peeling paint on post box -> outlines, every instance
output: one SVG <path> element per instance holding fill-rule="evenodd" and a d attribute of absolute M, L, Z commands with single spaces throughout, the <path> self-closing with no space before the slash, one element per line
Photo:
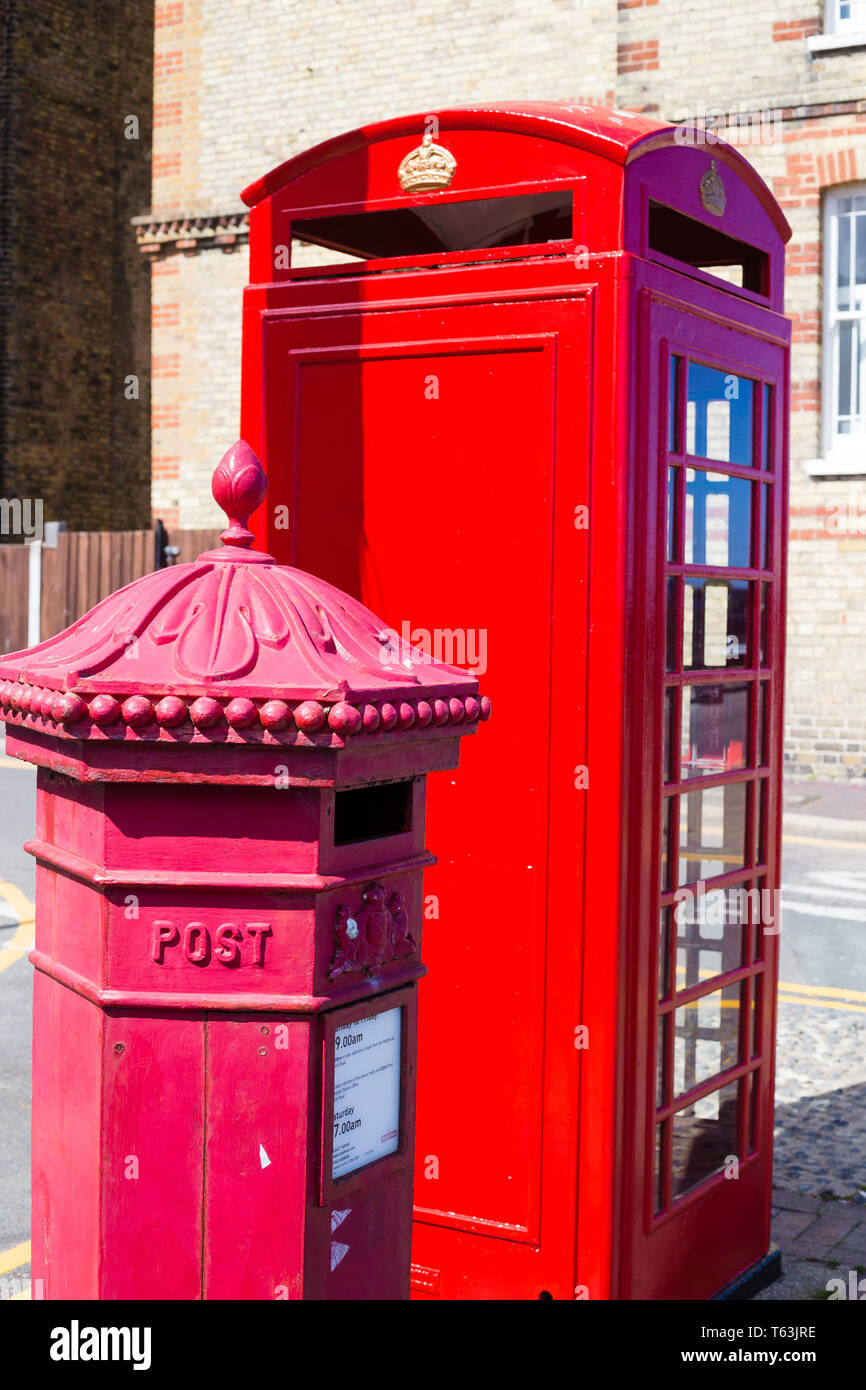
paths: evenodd
<path fill-rule="evenodd" d="M 187 565 L 149 575 L 109 598 L 59 636 L 0 662 L 0 713 L 7 726 L 7 753 L 38 764 L 36 938 L 34 950 L 33 1273 L 49 1299 L 356 1299 L 409 1297 L 417 982 L 421 976 L 422 872 L 433 860 L 424 847 L 425 774 L 457 765 L 460 738 L 473 735 L 490 710 L 474 676 L 437 662 L 389 664 L 380 655 L 401 640 L 368 610 L 338 590 L 250 548 L 249 514 L 263 497 L 264 476 L 253 451 L 238 443 L 214 474 L 214 495 L 230 516 L 222 547 Z M 341 1119 L 333 1116 L 337 1038 L 355 1039 L 356 1072 L 340 1072 Z"/>

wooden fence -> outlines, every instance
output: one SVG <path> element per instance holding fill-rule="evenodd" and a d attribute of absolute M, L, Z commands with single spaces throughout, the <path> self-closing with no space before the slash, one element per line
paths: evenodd
<path fill-rule="evenodd" d="M 183 563 L 194 559 L 198 554 L 219 544 L 219 528 L 177 530 L 179 531 L 59 532 L 56 547 L 41 545 L 40 641 L 64 629 L 113 591 L 160 567 L 158 560 Z M 0 655 L 27 646 L 31 550 L 27 544 L 1 544 L 0 549 Z M 177 557 L 166 556 L 164 545 L 177 547 Z"/>

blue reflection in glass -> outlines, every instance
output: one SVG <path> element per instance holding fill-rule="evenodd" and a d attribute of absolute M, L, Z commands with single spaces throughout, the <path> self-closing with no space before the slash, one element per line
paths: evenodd
<path fill-rule="evenodd" d="M 690 361 L 688 366 L 687 387 L 687 452 L 693 455 L 751 467 L 753 460 L 752 442 L 754 382 L 748 378 Z"/>

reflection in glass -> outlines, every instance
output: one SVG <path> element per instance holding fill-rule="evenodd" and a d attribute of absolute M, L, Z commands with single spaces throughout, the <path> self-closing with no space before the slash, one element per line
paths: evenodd
<path fill-rule="evenodd" d="M 664 1203 L 664 1137 L 666 1122 L 656 1126 L 654 1161 L 654 1212 L 658 1213 L 663 1209 Z"/>
<path fill-rule="evenodd" d="M 671 886 L 670 845 L 670 830 L 672 814 L 672 798 L 664 800 L 662 808 L 662 822 L 661 867 L 660 874 L 662 891 L 668 890 Z"/>
<path fill-rule="evenodd" d="M 755 1152 L 757 1148 L 758 1103 L 759 1099 L 761 1070 L 757 1068 L 750 1075 L 750 1093 L 748 1109 L 748 1126 L 749 1130 L 748 1141 L 748 1152 Z"/>
<path fill-rule="evenodd" d="M 752 444 L 754 384 L 751 379 L 689 361 L 687 379 L 687 433 L 686 450 L 689 454 L 747 466 L 752 465 Z"/>
<path fill-rule="evenodd" d="M 736 783 L 687 792 L 680 798 L 679 851 L 679 883 L 687 883 L 710 878 L 745 866 L 746 783 Z"/>
<path fill-rule="evenodd" d="M 667 1045 L 667 1024 L 669 1015 L 663 1015 L 658 1019 L 657 1036 L 656 1082 L 657 1106 L 662 1107 L 666 1102 L 666 1092 L 667 1088 L 666 1071 Z"/>
<path fill-rule="evenodd" d="M 739 1083 L 733 1082 L 673 1116 L 672 1156 L 673 1170 L 672 1197 L 678 1197 L 724 1168 L 726 1159 L 737 1153 L 737 1119 Z"/>
<path fill-rule="evenodd" d="M 764 382 L 763 389 L 763 411 L 761 460 L 762 468 L 766 469 L 772 467 L 772 461 L 770 455 L 770 437 L 772 402 L 772 387 Z"/>
<path fill-rule="evenodd" d="M 751 1046 L 751 1055 L 754 1057 L 760 1054 L 760 1011 L 763 980 L 762 975 L 757 975 L 753 979 L 752 988 L 751 1026 L 750 1030 Z"/>
<path fill-rule="evenodd" d="M 682 712 L 681 767 L 680 776 L 684 779 L 740 770 L 747 765 L 748 742 L 749 684 L 685 685 L 682 690 Z"/>
<path fill-rule="evenodd" d="M 759 766 L 767 766 L 768 733 L 767 729 L 768 709 L 768 682 L 760 682 L 758 690 L 758 723 L 757 762 Z"/>
<path fill-rule="evenodd" d="M 738 968 L 743 962 L 744 928 L 749 916 L 749 892 L 743 887 L 732 887 L 698 894 L 678 903 L 674 911 L 677 930 L 676 988 L 680 991 L 701 983 L 711 977 Z"/>
<path fill-rule="evenodd" d="M 666 689 L 664 697 L 663 759 L 663 778 L 666 783 L 675 779 L 676 773 L 673 751 L 674 743 L 675 689 Z"/>
<path fill-rule="evenodd" d="M 679 470 L 673 467 L 668 467 L 667 496 L 666 541 L 666 557 L 669 562 L 673 562 L 677 557 L 676 514 L 676 499 L 677 479 Z"/>
<path fill-rule="evenodd" d="M 666 628 L 666 669 L 671 670 L 677 670 L 677 579 L 672 577 L 667 579 Z"/>
<path fill-rule="evenodd" d="M 686 1004 L 676 1010 L 674 1024 L 674 1092 L 679 1096 L 741 1061 L 740 1038 L 740 1016 L 742 1004 L 742 983 L 736 983 Z"/>
<path fill-rule="evenodd" d="M 760 633 L 759 656 L 759 666 L 766 666 L 769 657 L 768 646 L 769 597 L 770 589 L 768 584 L 760 584 Z"/>
<path fill-rule="evenodd" d="M 690 579 L 685 580 L 685 595 L 683 621 L 683 664 L 685 669 L 705 669 L 737 667 L 746 665 L 747 646 L 748 580 Z"/>
<path fill-rule="evenodd" d="M 666 999 L 670 991 L 669 970 L 670 953 L 669 944 L 671 925 L 671 909 L 665 907 L 660 913 L 658 947 L 659 945 L 658 964 L 658 998 Z"/>
<path fill-rule="evenodd" d="M 672 354 L 670 366 L 669 421 L 669 438 L 668 447 L 670 453 L 681 453 L 681 446 L 679 423 L 677 413 L 678 390 L 682 366 L 682 357 Z"/>
<path fill-rule="evenodd" d="M 686 477 L 685 564 L 749 568 L 750 562 L 752 485 L 748 480 L 714 472 L 688 468 Z"/>
<path fill-rule="evenodd" d="M 766 569 L 770 567 L 771 559 L 770 537 L 772 526 L 772 516 L 770 506 L 770 487 L 766 485 L 759 485 L 760 499 L 760 514 L 757 564 L 759 568 Z"/>

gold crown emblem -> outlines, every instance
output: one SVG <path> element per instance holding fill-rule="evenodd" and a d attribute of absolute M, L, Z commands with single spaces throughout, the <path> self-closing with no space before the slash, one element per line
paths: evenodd
<path fill-rule="evenodd" d="M 700 196 L 703 207 L 708 211 L 718 216 L 723 215 L 726 207 L 726 196 L 723 183 L 714 160 L 711 160 L 709 169 L 705 171 L 700 180 Z"/>
<path fill-rule="evenodd" d="M 432 134 L 428 132 L 423 135 L 422 144 L 408 153 L 399 165 L 398 176 L 402 189 L 409 193 L 417 193 L 448 188 L 458 164 L 454 155 L 443 147 L 433 144 Z"/>

